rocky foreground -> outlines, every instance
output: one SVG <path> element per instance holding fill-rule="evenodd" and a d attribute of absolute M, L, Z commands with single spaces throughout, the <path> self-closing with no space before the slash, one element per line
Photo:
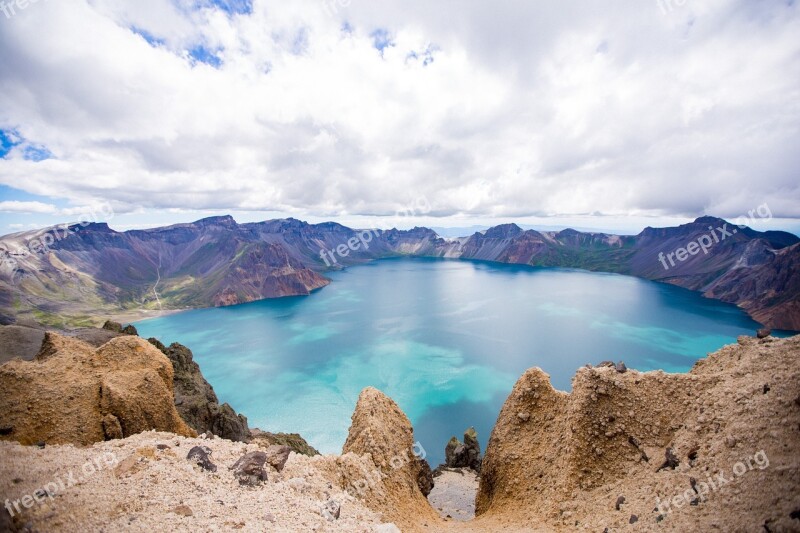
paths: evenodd
<path fill-rule="evenodd" d="M 425 473 L 408 419 L 391 399 L 371 387 L 361 393 L 342 455 L 309 457 L 285 450 L 285 464 L 271 459 L 275 446 L 150 431 L 81 447 L 72 445 L 23 446 L 15 442 L 0 442 L 0 489 L 12 514 L 0 513 L 7 527 L 42 531 L 208 531 L 240 529 L 244 531 L 740 531 L 800 531 L 800 336 L 785 340 L 744 338 L 698 362 L 689 374 L 641 373 L 619 365 L 580 369 L 574 378 L 572 394 L 555 391 L 543 371 L 532 368 L 521 377 L 502 409 L 482 463 L 475 519 L 465 522 L 440 518 L 423 493 Z M 95 353 L 115 352 L 124 345 L 139 346 L 163 364 L 163 354 L 141 339 L 112 339 L 113 347 Z M 168 372 L 161 372 L 159 386 L 169 391 Z"/>

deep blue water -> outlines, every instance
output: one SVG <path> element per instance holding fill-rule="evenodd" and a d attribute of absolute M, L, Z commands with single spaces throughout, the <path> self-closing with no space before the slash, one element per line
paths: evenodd
<path fill-rule="evenodd" d="M 222 308 L 196 310 L 136 323 L 141 336 L 187 345 L 220 398 L 248 417 L 251 426 L 275 432 L 298 432 L 323 453 L 340 453 L 360 390 L 372 385 L 390 395 L 408 415 L 433 467 L 442 461 L 446 440 L 474 424 L 484 448 L 501 406 L 519 375 L 527 368 L 539 366 L 551 375 L 554 387 L 568 391 L 577 367 L 610 359 L 640 370 L 688 371 L 696 360 L 745 334 L 752 334 L 760 326 L 735 306 L 709 300 L 687 290 L 625 276 L 571 270 L 417 258 L 382 260 L 331 274 L 334 283 L 308 297 L 293 297 Z"/>

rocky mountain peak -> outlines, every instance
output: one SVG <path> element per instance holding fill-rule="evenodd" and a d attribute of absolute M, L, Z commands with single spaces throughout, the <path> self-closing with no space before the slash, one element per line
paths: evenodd
<path fill-rule="evenodd" d="M 484 237 L 488 238 L 501 239 L 513 238 L 523 233 L 523 230 L 517 225 L 513 223 L 495 226 L 489 229 L 484 233 Z"/>
<path fill-rule="evenodd" d="M 718 224 L 723 224 L 727 223 L 725 220 L 717 217 L 705 215 L 694 220 L 693 224 L 711 225 Z"/>
<path fill-rule="evenodd" d="M 88 232 L 111 233 L 115 233 L 115 231 L 109 227 L 107 223 L 104 222 L 100 223 L 96 223 L 92 222 L 87 224 L 83 223 L 69 225 L 69 230 L 72 232 L 76 232 L 83 231 Z"/>
<path fill-rule="evenodd" d="M 201 227 L 217 226 L 227 228 L 234 228 L 238 226 L 238 225 L 233 217 L 229 215 L 222 216 L 217 216 L 204 218 L 197 221 L 192 224 L 196 226 Z"/>

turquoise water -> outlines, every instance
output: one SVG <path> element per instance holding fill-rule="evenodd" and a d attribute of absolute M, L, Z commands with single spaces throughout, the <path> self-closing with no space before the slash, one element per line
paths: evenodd
<path fill-rule="evenodd" d="M 263 301 L 233 307 L 197 310 L 136 323 L 140 335 L 187 345 L 220 398 L 248 417 L 251 426 L 275 432 L 298 432 L 323 453 L 340 453 L 359 392 L 366 386 L 374 386 L 391 396 L 409 416 L 433 466 L 442 461 L 446 440 L 474 424 L 484 448 L 501 406 L 516 380 L 526 368 L 538 366 L 550 374 L 555 388 L 570 390 L 570 380 L 579 366 L 604 360 L 624 360 L 629 367 L 644 370 L 688 371 L 696 360 L 745 334 L 752 334 L 760 326 L 736 307 L 703 298 L 697 293 L 671 286 L 618 275 L 473 262 L 426 259 L 394 259 L 378 261 L 331 274 L 334 283 L 310 296 Z"/>

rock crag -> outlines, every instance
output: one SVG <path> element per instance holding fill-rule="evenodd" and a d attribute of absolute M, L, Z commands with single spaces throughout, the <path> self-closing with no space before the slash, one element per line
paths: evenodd
<path fill-rule="evenodd" d="M 193 359 L 193 354 L 190 349 L 178 343 L 174 343 L 167 347 L 156 339 L 152 338 L 147 340 L 166 355 L 172 364 L 174 372 L 173 389 L 176 407 L 183 420 L 198 433 L 211 433 L 220 437 L 235 441 L 247 441 L 250 437 L 246 416 L 236 413 L 228 403 L 220 404 L 212 386 L 205 380 L 198 365 Z"/>
<path fill-rule="evenodd" d="M 352 423 L 343 450 L 343 455 L 351 454 L 368 458 L 371 468 L 363 483 L 352 484 L 357 489 L 363 489 L 363 502 L 370 508 L 381 513 L 404 530 L 415 527 L 418 521 L 428 519 L 432 523 L 439 520 L 420 489 L 418 480 L 422 477 L 423 466 L 419 448 L 414 439 L 411 423 L 394 401 L 376 389 L 370 387 L 364 390 L 359 397 L 352 419 Z"/>
<path fill-rule="evenodd" d="M 480 445 L 478 441 L 477 432 L 471 427 L 464 432 L 464 441 L 463 443 L 453 436 L 448 443 L 445 449 L 445 462 L 444 466 L 448 468 L 469 468 L 479 473 L 481 469 L 481 456 Z"/>

